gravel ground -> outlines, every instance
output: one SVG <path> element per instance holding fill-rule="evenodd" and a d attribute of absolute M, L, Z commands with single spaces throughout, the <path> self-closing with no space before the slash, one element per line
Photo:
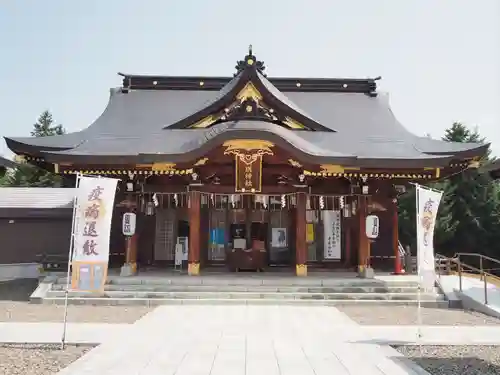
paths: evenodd
<path fill-rule="evenodd" d="M 500 346 L 422 346 L 422 352 L 419 346 L 395 346 L 394 348 L 412 360 L 431 374 L 436 375 L 500 375 Z"/>
<path fill-rule="evenodd" d="M 75 323 L 133 323 L 142 317 L 153 309 L 145 306 L 112 306 L 68 305 L 68 322 Z M 27 302 L 10 302 L 0 301 L 0 322 L 62 322 L 64 313 L 64 306 L 60 305 L 53 305 L 31 304 Z"/>
<path fill-rule="evenodd" d="M 60 305 L 51 305 L 33 304 L 29 303 L 29 297 L 36 288 L 38 284 L 38 280 L 16 280 L 7 282 L 0 282 L 0 322 L 61 322 L 64 314 L 64 306 Z M 68 322 L 81 323 L 133 323 L 154 309 L 146 306 L 110 306 L 68 305 Z"/>
<path fill-rule="evenodd" d="M 417 307 L 413 306 L 360 306 L 346 305 L 344 306 L 336 306 L 340 311 L 345 313 L 353 320 L 362 325 L 417 325 Z M 500 325 L 500 319 L 492 317 L 476 312 L 457 309 L 421 308 L 422 325 L 441 325 L 464 326 L 489 325 Z"/>
<path fill-rule="evenodd" d="M 0 346 L 0 374 L 5 375 L 48 375 L 56 373 L 70 364 L 92 349 L 90 346 L 67 346 L 64 351 L 60 350 L 58 345 L 19 345 L 4 345 Z"/>

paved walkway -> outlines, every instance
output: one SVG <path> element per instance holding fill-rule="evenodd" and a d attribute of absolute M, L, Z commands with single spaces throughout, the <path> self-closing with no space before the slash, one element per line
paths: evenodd
<path fill-rule="evenodd" d="M 255 374 L 306 374 L 375 374 L 380 375 L 421 374 L 426 372 L 415 372 L 408 360 L 387 345 L 392 344 L 411 344 L 417 342 L 417 327 L 405 326 L 360 326 L 333 307 L 319 306 L 251 306 L 161 306 L 134 324 L 106 324 L 68 323 L 68 343 L 102 343 L 101 345 L 62 371 L 59 375 L 81 375 L 88 374 L 111 375 L 138 375 Z M 500 344 L 500 326 L 455 327 L 445 326 L 423 326 L 421 330 L 423 344 Z M 59 343 L 62 331 L 62 323 L 0 323 L 0 342 Z"/>
<path fill-rule="evenodd" d="M 492 316 L 500 317 L 500 288 L 493 284 L 487 283 L 488 305 L 485 304 L 485 295 L 484 282 L 477 278 L 465 276 L 462 276 L 462 292 L 464 297 L 463 301 L 464 307 L 471 308 L 485 313 Z M 460 285 L 459 276 L 455 275 L 448 275 L 439 277 L 439 282 L 445 294 L 450 295 L 453 293 L 459 294 Z"/>
<path fill-rule="evenodd" d="M 135 323 L 126 334 L 131 340 L 111 339 L 59 373 L 61 375 L 82 375 L 86 374 L 119 375 L 194 375 L 251 374 L 310 375 L 335 374 L 392 375 L 415 374 L 402 361 L 390 359 L 390 354 L 376 344 L 345 342 L 347 336 L 343 332 L 359 327 L 344 314 L 331 307 L 263 306 L 162 306 Z"/>

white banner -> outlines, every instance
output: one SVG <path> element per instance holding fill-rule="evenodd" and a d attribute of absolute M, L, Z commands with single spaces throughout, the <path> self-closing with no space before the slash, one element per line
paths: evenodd
<path fill-rule="evenodd" d="M 334 260 L 341 259 L 341 211 L 336 211 L 326 210 L 322 211 L 323 215 L 324 241 L 324 260 Z"/>
<path fill-rule="evenodd" d="M 416 217 L 417 221 L 417 254 L 418 274 L 421 280 L 423 289 L 431 292 L 434 287 L 436 278 L 434 252 L 433 240 L 434 234 L 434 230 L 439 206 L 443 193 L 420 186 L 417 186 L 416 195 L 417 213 Z"/>
<path fill-rule="evenodd" d="M 75 215 L 73 261 L 78 262 L 92 263 L 97 262 L 108 262 L 109 255 L 111 224 L 113 212 L 115 195 L 117 183 L 118 179 L 89 177 L 80 177 L 79 185 L 77 191 Z"/>

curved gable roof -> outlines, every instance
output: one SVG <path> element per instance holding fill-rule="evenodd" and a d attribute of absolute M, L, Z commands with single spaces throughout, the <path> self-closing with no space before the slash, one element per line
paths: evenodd
<path fill-rule="evenodd" d="M 229 133 L 216 139 L 244 134 L 249 136 L 259 134 L 281 139 L 283 143 L 300 150 L 314 159 L 356 158 L 366 163 L 371 159 L 375 163 L 392 159 L 399 162 L 420 160 L 424 164 L 430 162 L 441 165 L 453 158 L 468 158 L 483 155 L 489 145 L 453 143 L 417 136 L 409 132 L 393 115 L 386 95 L 374 95 L 374 80 L 295 79 L 289 78 L 269 79 L 259 70 L 246 64 L 233 79 L 222 78 L 192 77 L 188 79 L 172 77 L 154 78 L 154 85 L 145 89 L 141 86 L 134 85 L 112 90 L 108 104 L 103 113 L 88 127 L 81 131 L 58 136 L 38 138 L 6 138 L 8 147 L 17 154 L 42 155 L 59 160 L 64 156 L 101 157 L 131 157 L 156 153 L 173 156 L 191 152 L 194 144 L 202 148 L 214 141 L 206 138 L 212 128 L 183 129 L 196 121 L 233 102 L 241 89 L 250 82 L 269 105 L 310 126 L 316 124 L 316 131 L 292 131 L 269 119 L 250 121 L 246 119 L 210 124 L 215 130 Z M 146 82 L 149 77 L 139 76 L 139 80 Z M 197 83 L 207 81 L 206 87 Z M 185 79 L 185 87 L 178 83 Z M 163 87 L 156 87 L 157 79 Z M 304 88 L 296 84 L 302 82 Z M 174 82 L 168 87 L 170 80 Z"/>
<path fill-rule="evenodd" d="M 321 131 L 336 131 L 335 129 L 319 122 L 314 119 L 279 90 L 258 70 L 260 64 L 253 55 L 249 54 L 241 64 L 243 69 L 215 95 L 200 108 L 177 122 L 166 125 L 164 129 L 202 128 L 211 126 L 217 123 L 239 119 L 249 119 L 262 120 L 266 118 L 270 121 L 301 129 L 307 129 Z M 232 116 L 233 112 L 239 112 L 239 114 Z"/>

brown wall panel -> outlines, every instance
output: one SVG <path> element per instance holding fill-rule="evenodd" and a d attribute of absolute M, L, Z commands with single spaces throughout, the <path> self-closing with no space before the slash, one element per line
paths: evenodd
<path fill-rule="evenodd" d="M 0 264 L 25 263 L 38 262 L 40 254 L 47 254 L 68 257 L 71 235 L 71 218 L 67 219 L 20 219 L 14 220 L 4 219 L 0 219 L 0 237 L 2 244 L 0 251 Z"/>

